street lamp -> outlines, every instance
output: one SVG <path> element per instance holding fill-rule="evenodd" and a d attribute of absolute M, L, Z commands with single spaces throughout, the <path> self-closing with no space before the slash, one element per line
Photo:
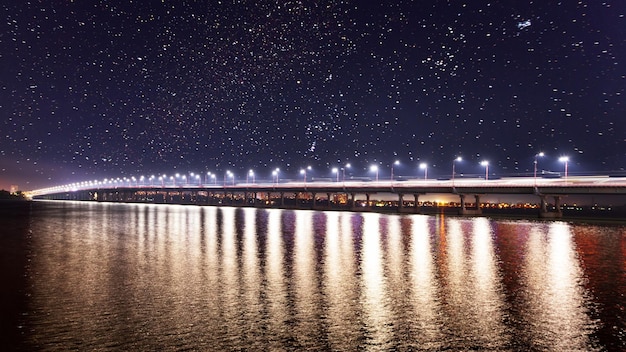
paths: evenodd
<path fill-rule="evenodd" d="M 252 182 L 254 185 L 255 181 L 255 177 L 254 179 L 255 176 L 253 170 L 249 170 L 246 180 L 246 184 L 247 182 L 248 184 L 249 180 L 248 178 L 250 177 L 252 178 Z"/>
<path fill-rule="evenodd" d="M 568 174 L 568 165 L 569 159 L 567 156 L 563 156 L 559 158 L 559 161 L 564 163 L 565 173 L 565 182 L 567 182 Z"/>
<path fill-rule="evenodd" d="M 545 154 L 542 152 L 535 154 L 534 159 L 534 171 L 533 176 L 535 187 L 537 183 L 537 171 L 538 157 L 543 157 Z"/>
<path fill-rule="evenodd" d="M 301 175 L 303 175 L 303 182 L 306 183 L 306 171 L 305 169 L 301 169 L 300 172 Z"/>
<path fill-rule="evenodd" d="M 332 169 L 332 171 L 336 176 L 336 182 L 338 182 L 339 174 L 339 172 L 337 171 L 339 171 L 337 167 L 336 167 Z"/>
<path fill-rule="evenodd" d="M 304 178 L 304 183 L 306 183 L 306 173 L 308 169 L 309 171 L 313 168 L 310 166 L 309 165 L 306 169 L 302 169 L 300 170 L 300 174 L 302 174 Z"/>
<path fill-rule="evenodd" d="M 279 180 L 279 172 L 280 172 L 279 168 L 276 168 L 276 169 L 272 171 L 273 180 L 273 182 L 275 177 L 275 183 L 278 184 Z"/>
<path fill-rule="evenodd" d="M 392 164 L 391 165 L 391 181 L 393 181 L 393 171 L 394 167 L 392 166 L 396 165 L 399 165 L 400 164 L 398 160 L 397 160 Z"/>
<path fill-rule="evenodd" d="M 378 182 L 378 167 L 377 165 L 373 165 L 370 167 L 370 171 L 373 172 L 377 173 L 376 174 L 376 176 L 375 181 Z"/>
<path fill-rule="evenodd" d="M 452 185 L 454 188 L 455 172 L 455 168 L 456 162 L 458 162 L 462 161 L 462 158 L 459 156 L 453 160 L 452 167 Z"/>
<path fill-rule="evenodd" d="M 486 182 L 488 180 L 489 168 L 489 162 L 485 160 L 480 163 L 480 165 L 485 167 L 485 178 Z"/>
<path fill-rule="evenodd" d="M 427 180 L 428 165 L 425 163 L 420 163 L 419 168 L 424 170 L 424 179 Z"/>
<path fill-rule="evenodd" d="M 343 169 L 342 167 L 342 181 L 345 182 L 345 169 L 347 168 L 351 168 L 351 164 L 349 163 L 347 163 Z"/>
<path fill-rule="evenodd" d="M 232 178 L 232 183 L 233 187 L 235 183 L 235 178 L 233 173 L 231 171 L 227 170 L 225 175 L 224 178 L 224 186 L 226 186 L 227 177 Z"/>

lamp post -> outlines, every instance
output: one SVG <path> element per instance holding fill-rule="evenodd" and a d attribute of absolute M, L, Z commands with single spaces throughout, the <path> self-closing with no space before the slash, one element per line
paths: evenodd
<path fill-rule="evenodd" d="M 373 172 L 377 173 L 376 174 L 376 176 L 375 181 L 378 182 L 378 167 L 377 165 L 373 165 L 370 167 L 370 171 Z"/>
<path fill-rule="evenodd" d="M 234 179 L 234 175 L 231 171 L 227 170 L 224 176 L 224 186 L 226 186 L 227 178 L 232 178 L 232 184 L 234 187 L 235 182 Z"/>
<path fill-rule="evenodd" d="M 537 171 L 538 157 L 543 157 L 545 154 L 542 152 L 538 152 L 540 153 L 535 154 L 534 159 L 534 171 L 533 176 L 534 184 L 536 187 L 537 183 Z"/>
<path fill-rule="evenodd" d="M 489 162 L 485 160 L 480 163 L 480 165 L 485 167 L 485 178 L 486 182 L 488 180 L 489 170 Z"/>
<path fill-rule="evenodd" d="M 569 159 L 567 156 L 563 156 L 559 158 L 559 161 L 564 163 L 564 168 L 565 182 L 567 182 L 568 174 L 568 165 Z"/>
<path fill-rule="evenodd" d="M 336 176 L 336 182 L 338 182 L 339 178 L 339 174 L 338 170 L 339 171 L 337 167 L 336 167 L 332 169 L 332 171 Z"/>
<path fill-rule="evenodd" d="M 246 178 L 246 183 L 249 183 L 249 178 L 252 178 L 252 182 L 253 184 L 255 183 L 254 174 L 253 170 L 249 170 L 249 171 Z"/>
<path fill-rule="evenodd" d="M 304 178 L 304 183 L 306 183 L 306 174 L 308 169 L 309 171 L 313 168 L 310 166 L 306 167 L 308 168 L 304 168 L 300 170 L 300 174 L 302 174 Z"/>
<path fill-rule="evenodd" d="M 398 160 L 395 160 L 397 161 L 393 161 L 395 162 L 391 164 L 391 175 L 390 180 L 393 181 L 393 173 L 394 165 L 398 165 L 400 164 Z"/>
<path fill-rule="evenodd" d="M 276 169 L 272 171 L 273 180 L 273 182 L 275 178 L 275 184 L 278 184 L 279 180 L 279 170 L 280 172 L 279 168 L 276 168 Z"/>
<path fill-rule="evenodd" d="M 424 170 L 424 180 L 428 180 L 427 179 L 428 173 L 427 175 L 428 169 L 428 165 L 425 163 L 420 163 L 419 168 Z"/>
<path fill-rule="evenodd" d="M 455 168 L 456 162 L 458 162 L 462 161 L 462 158 L 459 156 L 453 160 L 452 167 L 452 185 L 454 188 L 455 176 Z"/>
<path fill-rule="evenodd" d="M 301 175 L 303 175 L 303 182 L 306 183 L 306 171 L 305 169 L 301 169 L 300 172 Z"/>
<path fill-rule="evenodd" d="M 346 168 L 350 168 L 351 166 L 350 162 L 349 164 L 348 162 L 343 169 L 342 167 L 342 182 L 345 182 L 345 170 Z"/>

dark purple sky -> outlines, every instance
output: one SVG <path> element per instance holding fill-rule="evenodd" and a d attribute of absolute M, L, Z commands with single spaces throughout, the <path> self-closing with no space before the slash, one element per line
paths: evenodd
<path fill-rule="evenodd" d="M 418 175 L 418 162 L 427 161 L 433 176 L 450 174 L 451 161 L 457 154 L 465 157 L 459 172 L 479 173 L 479 160 L 489 159 L 491 172 L 497 175 L 530 172 L 536 152 L 546 152 L 539 169 L 561 171 L 558 156 L 570 156 L 570 172 L 610 172 L 626 168 L 626 2 L 622 0 L 594 1 L 395 1 L 393 5 L 365 5 L 371 1 L 165 1 L 6 1 L 1 5 L 0 60 L 0 189 L 15 183 L 24 189 L 109 177 L 213 171 L 221 175 L 228 169 L 242 176 L 248 168 L 267 178 L 276 166 L 295 177 L 301 167 L 312 164 L 316 176 L 329 176 L 331 167 L 351 161 L 354 174 L 366 174 L 369 164 L 377 164 L 388 174 L 390 163 L 399 159 L 398 175 Z"/>

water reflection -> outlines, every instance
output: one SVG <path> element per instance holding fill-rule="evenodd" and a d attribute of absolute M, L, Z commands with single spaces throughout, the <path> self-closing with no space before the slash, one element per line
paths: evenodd
<path fill-rule="evenodd" d="M 585 252 L 585 263 L 568 223 L 496 222 L 482 218 L 473 219 L 352 213 L 204 207 L 67 203 L 35 218 L 31 226 L 32 240 L 28 312 L 24 312 L 29 350 L 99 350 L 113 347 L 121 349 L 280 350 L 589 350 L 623 346 L 618 334 L 598 337 L 599 320 L 614 322 L 620 317 L 609 309 L 592 311 L 602 287 L 610 286 L 612 294 L 623 297 L 625 287 L 611 283 L 619 274 L 603 275 L 607 268 L 619 273 L 625 263 L 624 252 L 610 246 L 625 242 L 626 232 L 613 231 L 614 240 L 593 242 L 593 251 Z M 611 343 L 598 340 L 612 338 Z M 598 318 L 599 313 L 612 315 Z"/>
<path fill-rule="evenodd" d="M 527 246 L 527 259 L 523 266 L 528 291 L 526 297 L 528 310 L 525 318 L 529 321 L 529 334 L 527 343 L 541 349 L 562 350 L 590 350 L 592 345 L 590 338 L 595 326 L 588 315 L 588 310 L 585 303 L 585 294 L 582 284 L 583 276 L 572 241 L 572 237 L 568 225 L 564 223 L 553 223 L 546 232 L 537 227 L 532 229 Z"/>
<path fill-rule="evenodd" d="M 365 341 L 366 347 L 376 349 L 389 349 L 393 340 L 393 333 L 392 329 L 393 323 L 390 318 L 390 303 L 387 294 L 388 292 L 386 279 L 383 268 L 383 254 L 380 241 L 380 214 L 367 213 L 363 215 L 363 226 L 361 264 L 360 262 L 362 277 L 362 303 L 364 311 L 363 323 L 363 327 L 365 331 Z"/>
<path fill-rule="evenodd" d="M 287 297 L 285 277 L 285 252 L 283 240 L 282 219 L 283 210 L 267 210 L 268 214 L 267 229 L 266 272 L 267 290 L 266 295 L 268 302 L 268 319 L 267 321 L 268 329 L 274 333 L 268 335 L 268 350 L 281 350 L 285 348 L 283 341 L 287 340 L 287 333 L 288 327 L 287 322 L 288 318 L 287 305 L 288 301 Z"/>
<path fill-rule="evenodd" d="M 412 335 L 416 342 L 425 349 L 438 349 L 444 346 L 444 336 L 442 332 L 444 325 L 442 321 L 441 314 L 442 309 L 439 296 L 435 266 L 433 258 L 431 239 L 432 239 L 427 216 L 415 216 L 412 220 L 411 243 L 410 247 L 412 288 L 411 300 L 413 307 L 412 311 L 416 318 L 421 323 L 414 325 L 415 332 Z"/>
<path fill-rule="evenodd" d="M 329 345 L 332 350 L 346 350 L 354 347 L 354 342 L 358 337 L 358 332 L 352 328 L 353 324 L 358 322 L 359 316 L 353 305 L 358 299 L 358 284 L 355 280 L 356 276 L 355 255 L 352 240 L 351 214 L 345 213 L 331 212 L 326 215 L 326 232 L 324 250 L 324 296 L 327 301 L 326 313 L 328 317 L 328 335 Z"/>

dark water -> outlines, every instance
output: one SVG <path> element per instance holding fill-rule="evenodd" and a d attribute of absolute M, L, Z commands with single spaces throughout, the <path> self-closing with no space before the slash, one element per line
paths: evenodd
<path fill-rule="evenodd" d="M 261 351 L 302 350 L 381 350 L 608 351 L 626 350 L 626 226 L 610 226 L 411 215 L 401 216 L 376 214 L 180 206 L 37 202 L 0 211 L 2 266 L 3 350 L 248 350 Z"/>

